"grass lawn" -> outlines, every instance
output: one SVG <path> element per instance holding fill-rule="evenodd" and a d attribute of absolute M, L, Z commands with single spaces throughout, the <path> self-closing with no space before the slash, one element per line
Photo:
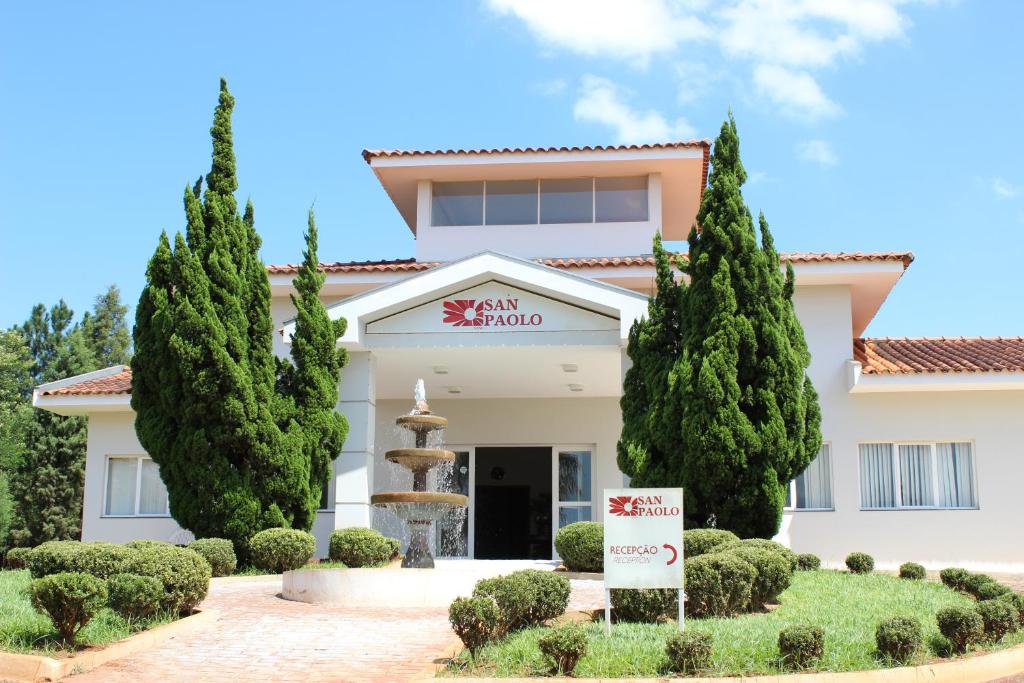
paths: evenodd
<path fill-rule="evenodd" d="M 768 613 L 750 614 L 728 619 L 687 620 L 686 628 L 711 633 L 714 639 L 714 662 L 707 675 L 773 674 L 781 671 L 776 659 L 778 631 L 791 624 L 820 625 L 825 632 L 825 653 L 817 668 L 826 671 L 848 671 L 881 668 L 891 665 L 876 657 L 874 634 L 877 622 L 892 616 L 914 616 L 921 622 L 925 632 L 925 651 L 918 654 L 918 664 L 937 658 L 926 649 L 929 638 L 938 634 L 934 613 L 947 605 L 971 605 L 972 600 L 932 581 L 913 581 L 880 574 L 860 575 L 825 570 L 795 573 L 792 586 L 780 596 L 780 606 Z M 588 654 L 576 665 L 576 677 L 652 677 L 665 675 L 667 663 L 664 653 L 665 638 L 676 629 L 676 624 L 613 624 L 612 638 L 605 637 L 603 621 L 586 625 L 589 631 Z M 463 675 L 511 677 L 548 674 L 549 668 L 536 643 L 545 628 L 532 628 L 515 633 L 505 641 L 483 647 L 474 666 L 466 652 L 452 669 Z M 1019 631 L 986 648 L 994 649 L 1024 642 L 1024 632 Z"/>
<path fill-rule="evenodd" d="M 11 652 L 54 655 L 66 654 L 68 650 L 58 637 L 48 617 L 34 610 L 30 602 L 29 587 L 32 578 L 27 570 L 0 571 L 0 650 Z M 77 641 L 78 648 L 101 645 L 123 639 L 141 630 L 173 621 L 178 617 L 171 614 L 159 614 L 143 623 L 130 624 L 109 609 L 104 609 L 78 634 Z"/>

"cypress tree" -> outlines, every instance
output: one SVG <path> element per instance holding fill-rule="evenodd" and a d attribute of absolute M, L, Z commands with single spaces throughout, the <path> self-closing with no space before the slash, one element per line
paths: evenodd
<path fill-rule="evenodd" d="M 87 312 L 83 318 L 82 325 L 86 339 L 94 354 L 99 365 L 105 367 L 127 363 L 130 357 L 131 335 L 127 322 L 128 306 L 121 303 L 119 287 L 115 284 L 110 286 L 106 292 L 96 297 L 93 312 Z"/>
<path fill-rule="evenodd" d="M 760 217 L 761 244 L 740 190 L 747 177 L 739 156 L 739 139 L 731 113 L 715 142 L 711 173 L 698 214 L 699 229 L 690 230 L 687 272 L 690 282 L 684 297 L 681 352 L 672 374 L 682 393 L 681 441 L 687 510 L 692 523 L 703 525 L 711 521 L 740 535 L 771 537 L 778 530 L 787 483 L 806 467 L 821 444 L 817 398 L 805 371 L 811 359 L 792 305 L 793 275 L 790 267 L 784 279 L 766 220 Z"/>
<path fill-rule="evenodd" d="M 685 290 L 684 285 L 675 281 L 669 254 L 664 250 L 660 235 L 655 235 L 653 244 L 656 272 L 656 288 L 648 304 L 648 315 L 633 322 L 628 338 L 627 353 L 633 363 L 625 374 L 623 392 L 620 402 L 623 422 L 622 432 L 617 447 L 619 469 L 629 477 L 633 486 L 681 486 L 680 446 L 678 438 L 681 406 L 675 384 L 670 386 L 670 372 L 679 355 L 681 339 L 681 306 Z"/>
<path fill-rule="evenodd" d="M 137 307 L 134 339 L 132 407 L 136 412 L 136 431 L 144 448 L 161 468 L 161 476 L 167 486 L 172 517 L 199 537 L 218 536 L 231 539 L 241 557 L 246 557 L 248 539 L 261 529 L 284 526 L 309 529 L 333 459 L 340 451 L 345 434 L 344 421 L 323 416 L 326 401 L 333 412 L 343 355 L 334 350 L 337 336 L 325 341 L 339 326 L 330 322 L 316 295 L 323 280 L 315 274 L 316 242 L 315 224 L 307 238 L 307 259 L 313 259 L 314 275 L 300 273 L 296 286 L 307 316 L 294 368 L 280 367 L 273 355 L 269 281 L 258 251 L 260 246 L 251 201 L 240 216 L 234 194 L 238 187 L 231 124 L 234 101 L 223 80 L 211 130 L 214 151 L 209 175 L 184 191 L 185 235 L 177 234 L 173 246 L 163 233 L 147 269 L 147 282 Z M 321 313 L 308 301 L 311 295 Z"/>

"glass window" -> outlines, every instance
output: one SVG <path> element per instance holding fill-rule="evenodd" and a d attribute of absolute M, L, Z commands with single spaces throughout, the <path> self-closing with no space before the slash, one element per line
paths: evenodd
<path fill-rule="evenodd" d="M 105 515 L 134 515 L 136 506 L 135 495 L 138 458 L 108 458 L 108 464 Z"/>
<path fill-rule="evenodd" d="M 881 444 L 860 444 L 860 470 L 861 504 L 863 508 L 890 508 L 895 507 L 894 470 L 892 444 L 885 443 Z"/>
<path fill-rule="evenodd" d="M 547 224 L 570 223 L 593 223 L 593 178 L 578 178 L 576 179 L 553 179 L 540 181 L 540 222 Z"/>
<path fill-rule="evenodd" d="M 639 222 L 648 220 L 648 180 L 646 176 L 605 178 L 595 178 L 595 205 L 597 222 Z"/>
<path fill-rule="evenodd" d="M 794 479 L 790 490 L 787 494 L 786 507 L 795 507 L 795 509 L 833 509 L 832 494 L 832 477 L 830 445 L 824 444 L 819 453 L 803 472 Z"/>
<path fill-rule="evenodd" d="M 432 194 L 431 225 L 438 226 L 483 225 L 483 199 L 484 183 L 480 180 L 470 182 L 436 182 L 432 184 Z"/>
<path fill-rule="evenodd" d="M 166 488 L 159 474 L 159 467 L 151 459 L 140 459 L 141 472 L 140 476 L 139 515 L 163 515 L 168 513 L 168 500 Z"/>
<path fill-rule="evenodd" d="M 592 517 L 591 495 L 592 477 L 592 455 L 590 451 L 558 451 L 558 520 L 559 528 L 578 521 L 590 521 Z"/>
<path fill-rule="evenodd" d="M 538 182 L 534 180 L 515 180 L 511 181 L 486 181 L 486 224 L 491 225 L 511 225 L 534 224 L 538 223 Z"/>
<path fill-rule="evenodd" d="M 939 505 L 943 507 L 956 508 L 973 508 L 977 506 L 973 468 L 973 459 L 970 443 L 936 443 Z"/>
<path fill-rule="evenodd" d="M 946 443 L 898 444 L 886 443 L 860 444 L 861 480 L 861 504 L 864 509 L 936 508 L 977 508 L 977 502 L 972 449 L 970 443 Z"/>
<path fill-rule="evenodd" d="M 335 476 L 333 466 L 327 484 L 322 487 L 321 497 L 319 507 L 319 511 L 335 512 L 335 506 L 334 494 L 335 484 Z"/>
<path fill-rule="evenodd" d="M 561 506 L 559 509 L 559 528 L 566 526 L 569 524 L 582 521 L 592 521 L 592 510 L 590 506 L 584 507 L 575 507 Z"/>

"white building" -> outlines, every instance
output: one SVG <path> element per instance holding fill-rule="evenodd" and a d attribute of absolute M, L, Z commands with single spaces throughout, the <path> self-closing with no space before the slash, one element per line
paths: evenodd
<path fill-rule="evenodd" d="M 645 312 L 654 274 L 650 237 L 659 230 L 667 241 L 684 239 L 695 217 L 708 169 L 709 143 L 683 142 L 629 147 L 434 151 L 366 151 L 364 157 L 416 237 L 416 259 L 326 264 L 323 297 L 332 317 L 345 316 L 349 329 L 339 343 L 351 351 L 338 405 L 352 427 L 314 529 L 322 555 L 331 529 L 354 525 L 389 526 L 389 520 L 368 505 L 371 492 L 408 489 L 383 460 L 383 451 L 398 446 L 393 420 L 410 409 L 412 384 L 422 376 L 433 411 L 450 419 L 446 440 L 458 456 L 456 484 L 471 498 L 467 521 L 442 530 L 475 558 L 551 558 L 553 535 L 561 523 L 602 517 L 601 489 L 624 484 L 616 460 L 627 330 Z M 796 305 L 813 358 L 810 373 L 820 395 L 825 445 L 818 459 L 794 484 L 779 538 L 799 551 L 813 552 L 835 564 L 852 550 L 870 552 L 884 568 L 911 559 L 929 565 L 1024 571 L 1018 496 L 1024 464 L 1024 339 L 862 339 L 863 331 L 914 258 L 910 253 L 784 253 L 796 270 Z M 83 540 L 180 539 L 187 536 L 167 514 L 166 491 L 134 433 L 129 370 L 117 367 L 37 387 L 34 405 L 60 414 L 89 416 Z M 269 266 L 278 352 L 286 355 L 294 265 Z M 559 462 L 576 463 L 580 487 L 559 490 Z"/>

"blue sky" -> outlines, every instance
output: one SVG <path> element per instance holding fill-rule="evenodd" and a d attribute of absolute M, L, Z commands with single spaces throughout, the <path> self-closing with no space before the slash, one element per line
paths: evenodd
<path fill-rule="evenodd" d="M 182 228 L 182 188 L 209 169 L 209 128 L 220 75 L 226 77 L 237 100 L 234 125 L 242 198 L 252 197 L 268 264 L 299 260 L 307 208 L 316 205 L 323 261 L 412 256 L 413 238 L 359 154 L 364 147 L 429 148 L 596 144 L 714 136 L 729 107 L 735 112 L 750 181 L 743 191 L 753 211 L 765 211 L 781 249 L 792 251 L 913 251 L 917 258 L 867 332 L 872 335 L 1024 335 L 1024 96 L 1019 28 L 1024 22 L 1024 3 L 771 0 L 606 3 L 595 1 L 484 0 L 442 3 L 66 3 L 7 3 L 0 21 L 0 327 L 21 322 L 35 302 L 53 303 L 63 296 L 79 314 L 112 282 L 135 304 L 159 230 Z"/>

